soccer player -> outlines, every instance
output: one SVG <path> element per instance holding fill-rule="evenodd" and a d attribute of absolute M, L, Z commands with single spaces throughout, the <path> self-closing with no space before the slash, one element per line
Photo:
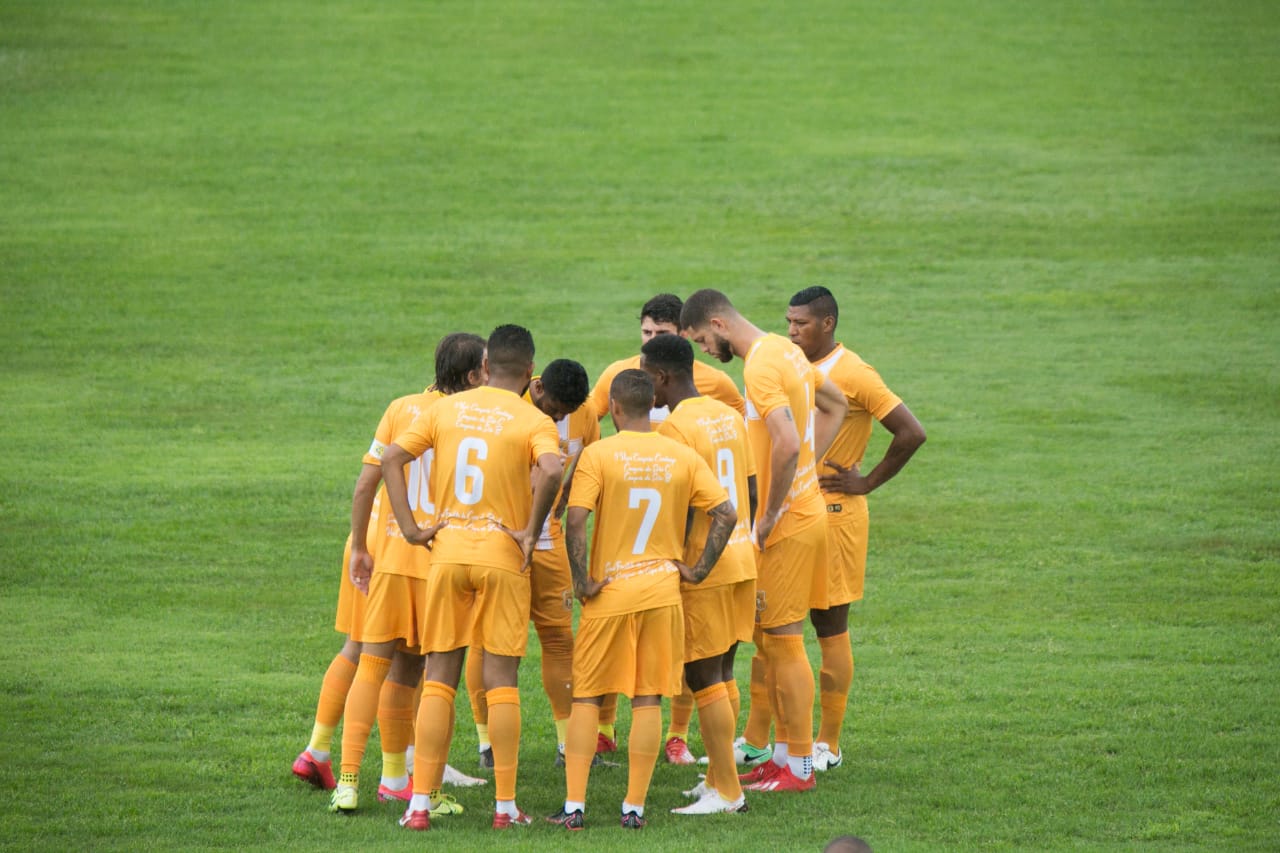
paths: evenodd
<path fill-rule="evenodd" d="M 641 308 L 641 345 L 658 335 L 678 334 L 682 300 L 674 294 L 664 293 L 650 298 Z M 664 757 L 669 763 L 692 764 L 695 760 L 687 745 L 687 735 L 694 704 L 692 696 L 687 687 L 673 699 L 671 725 L 665 736 Z M 716 399 L 732 407 L 742 416 L 746 411 L 743 399 L 732 379 L 722 371 L 700 361 L 695 361 L 693 372 L 694 381 L 699 393 Z M 590 398 L 600 419 L 608 413 L 608 391 L 613 378 L 623 369 L 640 369 L 640 359 L 637 355 L 611 364 L 599 376 Z M 601 753 L 615 752 L 617 747 L 613 729 L 616 715 L 617 696 L 606 697 L 602 707 L 598 746 Z M 655 406 L 651 413 L 651 422 L 655 428 L 667 415 L 667 407 Z"/>
<path fill-rule="evenodd" d="M 660 334 L 680 334 L 679 321 L 683 302 L 674 294 L 665 293 L 654 296 L 643 305 L 641 313 L 641 345 Z M 695 384 L 701 394 L 720 400 L 745 415 L 745 403 L 732 379 L 725 373 L 703 362 L 695 361 L 693 372 Z M 640 369 L 640 358 L 639 354 L 611 363 L 598 378 L 589 398 L 601 419 L 608 413 L 608 392 L 613 378 L 624 369 Z M 668 415 L 665 407 L 657 406 L 651 414 L 651 422 L 655 427 Z"/>
<path fill-rule="evenodd" d="M 378 718 L 383 750 L 383 767 L 378 800 L 408 799 L 411 793 L 404 755 L 413 735 L 413 716 L 424 660 L 419 650 L 422 596 L 430 567 L 428 551 L 407 543 L 391 514 L 373 512 L 373 506 L 383 504 L 381 459 L 387 444 L 417 417 L 447 395 L 475 387 L 482 381 L 483 338 L 458 332 L 442 339 L 436 350 L 436 384 L 423 393 L 398 398 L 386 407 L 358 479 L 352 505 L 349 571 L 352 584 L 367 597 L 358 637 L 361 642 L 357 667 L 345 701 L 341 775 L 331 797 L 330 811 L 348 814 L 358 808 L 359 772 L 374 719 Z M 434 513 L 427 491 L 431 465 L 430 454 L 410 460 L 402 472 L 414 486 L 411 505 L 415 523 L 431 525 Z M 455 813 L 462 808 L 447 797 L 434 804 L 438 813 Z"/>
<path fill-rule="evenodd" d="M 485 360 L 487 385 L 443 399 L 424 413 L 385 450 L 382 464 L 388 499 L 407 542 L 432 546 L 432 568 L 426 586 L 426 609 L 431 615 L 421 632 L 422 649 L 427 653 L 426 676 L 417 719 L 413 795 L 400 824 L 415 830 L 430 829 L 429 808 L 438 800 L 454 722 L 453 707 L 473 624 L 480 627 L 484 653 L 483 678 L 488 706 L 496 792 L 494 829 L 504 829 L 532 822 L 515 804 L 521 717 L 517 675 L 527 642 L 531 592 L 528 567 L 537 540 L 560 485 L 563 472 L 555 423 L 521 396 L 533 376 L 534 341 L 530 333 L 518 325 L 498 326 L 488 338 Z M 402 465 L 428 450 L 435 450 L 430 497 L 436 509 L 436 525 L 423 529 L 415 522 Z"/>
<path fill-rule="evenodd" d="M 760 503 L 753 534 L 760 553 L 757 559 L 757 660 L 753 661 L 752 712 L 772 694 L 776 703 L 778 742 L 770 761 L 761 762 L 746 778 L 748 791 L 804 791 L 816 787 L 812 763 L 814 679 L 803 643 L 803 622 L 813 601 L 825 601 L 827 551 L 825 505 L 818 485 L 816 462 L 828 449 L 848 408 L 841 392 L 811 366 L 798 346 L 777 334 L 767 334 L 741 315 L 724 294 L 707 288 L 690 296 L 682 309 L 681 324 L 684 335 L 724 363 L 741 356 L 747 404 L 748 435 L 760 480 Z M 745 739 L 754 744 L 750 716 Z"/>
<path fill-rule="evenodd" d="M 573 588 L 561 520 L 568 497 L 568 481 L 582 448 L 599 439 L 599 420 L 592 405 L 586 402 L 590 384 L 585 370 L 577 361 L 558 359 L 549 363 L 539 376 L 534 376 L 524 397 L 555 422 L 566 475 L 553 510 L 548 517 L 535 548 L 531 569 L 531 617 L 541 645 L 541 670 L 543 686 L 551 705 L 557 740 L 557 764 L 563 764 L 563 752 L 572 700 L 571 686 L 573 642 L 572 628 Z M 478 649 L 467 659 L 466 680 L 477 725 L 481 767 L 493 767 L 493 758 L 488 736 L 487 707 L 483 686 L 483 653 Z"/>
<path fill-rule="evenodd" d="M 336 786 L 329 753 L 334 731 L 341 720 L 348 695 L 359 664 L 362 646 L 358 638 L 362 636 L 367 595 L 355 585 L 350 574 L 351 542 L 350 535 L 344 547 L 335 629 L 346 635 L 341 651 L 332 661 L 323 678 L 310 745 L 295 760 L 292 770 L 296 776 L 323 790 L 332 791 Z M 442 338 L 435 351 L 435 382 L 423 394 L 451 393 L 479 384 L 484 341 L 477 336 L 455 333 Z M 379 465 L 370 463 L 371 456 L 367 454 L 354 490 L 353 509 L 355 514 L 365 513 L 366 553 L 376 552 L 384 527 L 379 522 L 379 500 L 375 498 L 381 478 Z M 394 729 L 395 722 L 387 717 L 387 705 L 380 704 L 385 747 L 385 731 Z M 381 447 L 376 435 L 371 453 Z M 393 755 L 389 762 L 394 769 L 397 758 Z"/>
<path fill-rule="evenodd" d="M 755 512 L 756 488 L 755 462 L 748 449 L 745 423 L 738 413 L 716 400 L 698 394 L 692 378 L 694 355 L 690 342 L 679 336 L 661 334 L 642 346 L 642 366 L 654 383 L 656 405 L 669 407 L 670 413 L 656 431 L 694 449 L 707 462 L 729 494 L 737 519 L 729 543 L 707 579 L 697 586 L 682 584 L 685 630 L 685 678 L 697 704 L 703 739 L 707 747 L 709 769 L 705 780 L 686 793 L 698 801 L 672 811 L 678 814 L 704 814 L 747 811 L 734 761 L 734 739 L 738 709 L 738 694 L 733 664 L 738 642 L 751 640 L 755 613 L 755 554 L 751 539 L 751 519 Z M 706 522 L 699 516 L 689 530 L 684 561 L 694 565 L 705 537 Z"/>
<path fill-rule="evenodd" d="M 574 479 L 566 519 L 566 539 L 576 595 L 583 601 L 574 658 L 574 700 L 566 749 L 566 800 L 562 811 L 547 819 L 572 830 L 583 829 L 587 785 L 594 753 L 599 706 L 605 694 L 623 693 L 632 699 L 628 788 L 622 806 L 622 827 L 636 829 L 644 827 L 644 804 L 662 738 L 660 699 L 679 690 L 684 631 L 679 580 L 700 583 L 718 560 L 736 522 L 736 512 L 709 466 L 690 448 L 650 431 L 649 412 L 654 403 L 652 382 L 642 370 L 624 370 L 615 377 L 610 388 L 610 413 L 620 432 L 583 450 Z M 711 523 L 700 559 L 691 567 L 682 562 L 687 514 L 691 507 L 709 512 Z M 587 558 L 586 523 L 591 513 L 596 515 L 589 567 Z"/>
<path fill-rule="evenodd" d="M 820 716 L 814 755 L 814 767 L 821 772 L 840 765 L 843 759 L 839 741 L 855 668 L 848 630 L 849 604 L 863 598 L 869 523 L 866 495 L 896 475 L 926 440 L 924 428 L 898 396 L 887 387 L 876 370 L 835 340 L 839 305 L 826 287 L 812 286 L 792 296 L 787 313 L 789 338 L 803 350 L 807 358 L 843 392 L 849 411 L 819 470 L 819 482 L 826 500 L 830 567 L 827 602 L 809 612 L 821 647 Z M 883 458 L 865 475 L 859 473 L 872 428 L 873 420 L 878 420 L 893 436 Z"/>

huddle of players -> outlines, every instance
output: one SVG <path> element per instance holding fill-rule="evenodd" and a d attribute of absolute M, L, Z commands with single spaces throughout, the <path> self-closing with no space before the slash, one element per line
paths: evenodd
<path fill-rule="evenodd" d="M 688 688 L 697 707 L 709 766 L 680 815 L 746 811 L 744 791 L 802 791 L 815 787 L 812 706 L 816 687 L 801 637 L 806 614 L 814 621 L 823 650 L 822 713 L 817 754 L 819 770 L 840 764 L 838 740 L 853 669 L 847 626 L 848 603 L 860 597 L 866 545 L 866 493 L 894 475 L 924 440 L 923 428 L 872 369 L 832 339 L 838 312 L 829 290 L 812 287 L 795 295 L 788 313 L 790 340 L 754 327 L 719 291 L 701 290 L 682 303 L 666 294 L 646 304 L 641 357 L 611 366 L 596 386 L 607 412 L 588 401 L 586 373 L 577 363 L 559 359 L 534 378 L 532 336 L 519 326 L 500 326 L 486 343 L 471 335 L 448 335 L 436 350 L 437 382 L 429 391 L 392 402 L 381 422 L 353 498 L 350 579 L 368 599 L 342 588 L 337 628 L 350 636 L 324 678 L 312 742 L 293 765 L 296 776 L 333 791 L 332 810 L 356 809 L 359 767 L 373 718 L 379 720 L 385 756 L 378 798 L 408 800 L 402 826 L 427 830 L 431 818 L 462 811 L 441 785 L 484 783 L 447 767 L 455 694 L 469 646 L 468 679 L 482 744 L 491 754 L 496 790 L 495 829 L 532 823 L 514 802 L 521 721 L 516 675 L 532 617 L 543 645 L 543 680 L 552 704 L 566 777 L 565 807 L 548 821 L 582 829 L 586 795 L 605 699 L 623 693 L 632 699 L 627 793 L 622 805 L 622 826 L 641 828 L 649 783 L 662 742 L 660 701 Z M 724 362 L 743 357 L 746 414 L 706 394 L 731 379 L 694 359 L 689 340 Z M 754 640 L 751 711 L 743 739 L 734 740 L 739 701 L 732 663 L 739 641 Z M 858 470 L 874 416 L 895 434 L 884 459 L 865 476 Z M 339 717 L 345 717 L 341 779 L 333 780 L 327 750 Z M 655 303 L 674 300 L 679 322 L 650 316 Z M 576 641 L 569 631 L 573 596 L 583 603 Z M 598 421 L 608 413 L 618 434 L 600 440 Z M 411 775 L 405 763 L 418 703 Z M 585 532 L 592 513 L 597 517 L 590 550 Z M 740 779 L 735 762 L 756 765 Z M 767 749 L 771 722 L 777 745 Z"/>

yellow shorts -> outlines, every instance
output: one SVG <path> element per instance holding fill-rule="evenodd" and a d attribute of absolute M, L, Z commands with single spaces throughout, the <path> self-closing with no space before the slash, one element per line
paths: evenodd
<path fill-rule="evenodd" d="M 535 550 L 530 571 L 531 579 L 531 618 L 536 626 L 571 627 L 574 600 L 570 568 L 563 537 L 557 537 L 553 548 L 548 550 Z"/>
<path fill-rule="evenodd" d="M 757 553 L 757 622 L 761 628 L 773 628 L 801 621 L 807 618 L 809 609 L 817 603 L 825 604 L 827 597 L 827 524 L 823 521 L 791 535 Z"/>
<path fill-rule="evenodd" d="M 378 643 L 400 640 L 402 649 L 419 654 L 425 610 L 426 580 L 375 570 L 370 581 L 370 590 L 365 610 L 362 634 L 358 638 L 361 642 Z"/>
<path fill-rule="evenodd" d="M 869 520 L 865 503 L 861 503 L 861 512 L 854 510 L 847 513 L 848 521 L 828 526 L 829 564 L 827 602 L 823 610 L 863 599 L 867 551 Z"/>
<path fill-rule="evenodd" d="M 343 555 L 335 625 L 335 630 L 350 637 L 358 642 L 363 631 L 365 610 L 367 605 L 367 596 L 356 588 L 350 579 L 348 566 L 350 559 L 350 536 L 348 536 Z"/>
<path fill-rule="evenodd" d="M 422 647 L 425 652 L 444 652 L 471 645 L 473 624 L 481 637 L 484 650 L 497 655 L 523 657 L 527 646 L 530 599 L 529 573 L 491 567 L 456 564 L 433 564 L 426 591 L 426 611 L 430 613 L 430 622 L 421 627 Z"/>
<path fill-rule="evenodd" d="M 737 642 L 751 642 L 755 617 L 756 593 L 754 578 L 736 583 L 704 588 L 696 586 L 682 589 L 684 615 L 685 645 L 684 662 L 701 660 L 722 655 Z"/>
<path fill-rule="evenodd" d="M 573 697 L 580 698 L 620 693 L 629 697 L 657 695 L 669 697 L 681 693 L 683 683 L 683 649 L 684 623 L 681 605 L 671 605 L 634 613 L 581 619 L 575 641 L 573 661 Z"/>

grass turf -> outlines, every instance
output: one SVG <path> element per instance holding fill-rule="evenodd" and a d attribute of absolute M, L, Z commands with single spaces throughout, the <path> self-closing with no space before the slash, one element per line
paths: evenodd
<path fill-rule="evenodd" d="M 607 827 L 626 781 L 593 774 L 590 832 L 570 841 L 542 826 L 504 844 L 539 850 L 601 842 L 636 848 L 817 849 L 832 835 L 856 831 L 880 849 L 1270 849 L 1278 833 L 1277 468 L 1280 78 L 1274 52 L 1280 24 L 1269 3 L 906 4 L 292 3 L 9 2 L 0 8 L 0 485 L 3 783 L 15 805 L 0 815 L 4 848 L 387 848 L 488 845 L 488 794 L 462 794 L 470 812 L 425 840 L 397 829 L 387 806 L 339 821 L 286 773 L 308 732 L 320 675 L 339 640 L 328 629 L 356 460 L 387 400 L 425 384 L 433 342 L 444 332 L 523 321 L 539 339 L 539 361 L 576 356 L 594 373 L 635 350 L 638 306 L 655 291 L 721 287 L 759 324 L 778 331 L 789 294 L 813 282 L 831 286 L 844 308 L 840 338 L 878 367 L 926 425 L 931 441 L 900 477 L 874 496 L 868 600 L 852 616 L 858 666 L 845 764 L 810 797 L 754 798 L 747 820 L 678 821 L 667 813 L 690 774 L 659 765 L 641 838 Z M 521 806 L 551 812 L 561 794 L 533 647 L 527 664 Z M 474 737 L 460 724 L 454 758 L 467 768 Z"/>

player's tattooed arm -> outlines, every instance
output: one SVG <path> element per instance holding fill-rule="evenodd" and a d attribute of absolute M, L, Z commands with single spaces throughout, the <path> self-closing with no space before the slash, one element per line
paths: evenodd
<path fill-rule="evenodd" d="M 737 514 L 731 502 L 725 501 L 710 510 L 711 524 L 703 552 L 694 566 L 690 567 L 677 563 L 682 579 L 690 583 L 701 583 L 707 576 L 718 561 L 737 522 Z"/>
<path fill-rule="evenodd" d="M 582 507 L 573 506 L 567 510 L 565 525 L 566 548 L 569 560 L 575 596 L 584 602 L 598 594 L 609 581 L 593 581 L 589 575 L 589 565 L 587 555 L 586 524 L 590 511 Z"/>

